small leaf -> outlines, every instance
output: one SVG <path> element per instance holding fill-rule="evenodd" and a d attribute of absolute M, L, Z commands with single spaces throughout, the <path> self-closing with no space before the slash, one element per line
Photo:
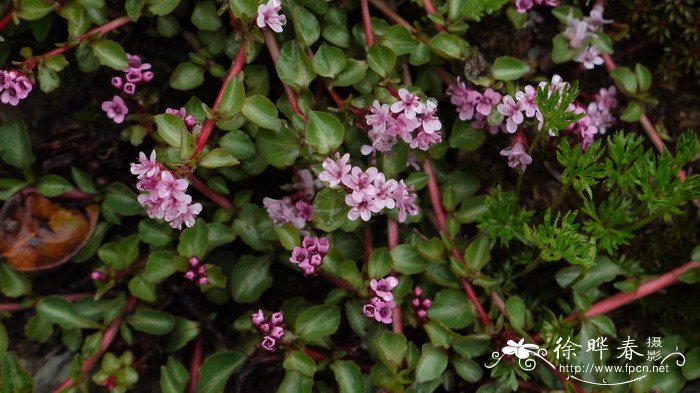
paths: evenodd
<path fill-rule="evenodd" d="M 626 122 L 637 122 L 641 117 L 644 113 L 644 109 L 640 103 L 636 101 L 630 101 L 620 116 L 620 119 Z"/>
<path fill-rule="evenodd" d="M 195 256 L 201 259 L 206 254 L 208 247 L 208 230 L 206 224 L 203 219 L 198 219 L 192 227 L 186 229 L 181 233 L 180 240 L 177 249 L 180 255 L 188 258 L 192 256 Z"/>
<path fill-rule="evenodd" d="M 469 325 L 474 322 L 474 317 L 471 304 L 467 296 L 459 290 L 449 288 L 441 291 L 436 295 L 431 306 L 428 310 L 428 317 L 443 323 L 447 327 L 453 329 L 461 329 Z"/>
<path fill-rule="evenodd" d="M 271 258 L 267 256 L 260 257 L 256 257 L 249 255 L 244 255 L 235 263 L 231 272 L 231 291 L 233 299 L 239 303 L 250 303 L 256 301 L 266 290 L 272 286 L 273 278 L 270 272 Z"/>
<path fill-rule="evenodd" d="M 641 93 L 646 93 L 650 89 L 652 82 L 652 77 L 651 73 L 648 68 L 640 63 L 635 64 L 635 75 L 638 86 Z"/>
<path fill-rule="evenodd" d="M 189 61 L 186 61 L 179 64 L 173 72 L 170 81 L 170 86 L 175 89 L 183 91 L 190 90 L 200 85 L 204 82 L 204 75 L 205 69 Z"/>
<path fill-rule="evenodd" d="M 409 275 L 421 273 L 427 269 L 430 264 L 430 262 L 423 257 L 414 247 L 408 244 L 400 244 L 392 249 L 390 252 L 393 262 L 394 269 L 400 273 Z"/>
<path fill-rule="evenodd" d="M 206 154 L 202 159 L 200 163 L 201 166 L 207 168 L 217 168 L 231 166 L 239 164 L 240 162 L 226 151 L 221 148 L 215 148 Z"/>
<path fill-rule="evenodd" d="M 171 331 L 174 326 L 174 319 L 172 315 L 161 311 L 152 310 L 142 307 L 138 307 L 135 312 L 127 317 L 125 321 L 132 326 L 135 330 L 155 335 L 162 335 Z"/>
<path fill-rule="evenodd" d="M 489 236 L 483 233 L 479 233 L 472 241 L 466 249 L 465 252 L 464 258 L 467 265 L 472 272 L 479 272 L 486 264 L 490 259 L 491 240 Z"/>
<path fill-rule="evenodd" d="M 501 56 L 495 60 L 491 68 L 493 77 L 497 80 L 508 81 L 516 80 L 530 72 L 530 67 L 519 59 L 508 56 Z"/>
<path fill-rule="evenodd" d="M 187 368 L 172 356 L 168 358 L 166 365 L 160 366 L 160 388 L 163 393 L 183 393 L 187 386 L 187 382 L 189 379 L 189 374 Z"/>
<path fill-rule="evenodd" d="M 160 114 L 153 117 L 157 127 L 157 134 L 169 145 L 176 148 L 180 148 L 182 132 L 188 132 L 181 117 L 173 114 Z"/>
<path fill-rule="evenodd" d="M 392 50 L 380 44 L 374 44 L 368 49 L 367 60 L 370 68 L 384 78 L 388 77 L 393 69 L 396 62 L 397 56 Z"/>
<path fill-rule="evenodd" d="M 104 40 L 96 43 L 93 47 L 93 53 L 99 60 L 101 64 L 120 71 L 129 66 L 128 63 L 126 53 L 121 45 L 116 42 L 109 40 Z"/>
<path fill-rule="evenodd" d="M 201 2 L 197 2 L 191 16 L 191 20 L 194 25 L 201 30 L 208 31 L 215 31 L 222 27 L 221 20 L 217 13 L 216 5 L 211 1 L 203 1 Z"/>
<path fill-rule="evenodd" d="M 285 355 L 285 359 L 283 364 L 284 369 L 298 372 L 313 379 L 313 377 L 316 371 L 316 365 L 313 359 L 306 354 L 302 351 L 288 351 Z"/>
<path fill-rule="evenodd" d="M 320 154 L 328 154 L 336 150 L 341 144 L 343 140 L 345 129 L 338 118 L 325 112 L 313 111 L 309 113 L 309 117 L 305 133 L 306 142 L 317 149 Z"/>
<path fill-rule="evenodd" d="M 219 108 L 219 113 L 224 117 L 229 117 L 237 115 L 241 110 L 245 101 L 245 89 L 243 84 L 237 76 L 234 76 L 226 85 Z"/>
<path fill-rule="evenodd" d="M 215 353 L 207 357 L 199 370 L 199 379 L 196 392 L 201 393 L 223 393 L 228 379 L 235 373 L 242 368 L 246 361 L 246 357 L 243 353 L 236 351 L 225 351 Z"/>
<path fill-rule="evenodd" d="M 280 121 L 278 117 L 278 112 L 276 106 L 266 97 L 259 95 L 255 95 L 246 98 L 242 110 L 243 115 L 250 121 L 263 128 L 274 130 L 279 130 L 280 126 Z"/>
<path fill-rule="evenodd" d="M 610 75 L 616 83 L 621 90 L 628 95 L 633 95 L 637 93 L 638 86 L 635 74 L 627 67 L 618 67 L 610 72 Z"/>
<path fill-rule="evenodd" d="M 42 300 L 37 307 L 37 312 L 49 321 L 58 325 L 65 329 L 90 328 L 100 328 L 100 324 L 89 319 L 82 317 L 76 310 L 73 304 L 62 298 L 55 296 L 51 296 Z"/>
<path fill-rule="evenodd" d="M 382 247 L 373 249 L 368 262 L 368 269 L 369 277 L 375 279 L 380 279 L 384 277 L 390 273 L 393 267 L 393 263 L 387 247 Z"/>
<path fill-rule="evenodd" d="M 347 59 L 343 52 L 338 48 L 323 43 L 318 49 L 313 59 L 314 68 L 319 75 L 330 78 L 335 78 L 345 67 L 347 63 Z"/>
<path fill-rule="evenodd" d="M 8 164 L 21 169 L 29 169 L 32 164 L 36 159 L 31 149 L 31 143 L 24 122 L 18 119 L 11 119 L 0 125 L 0 158 Z"/>
<path fill-rule="evenodd" d="M 65 179 L 57 175 L 48 175 L 41 178 L 37 186 L 37 191 L 43 195 L 49 197 L 53 197 L 58 196 L 64 193 L 69 190 L 73 189 L 73 186 Z"/>
<path fill-rule="evenodd" d="M 335 360 L 330 366 L 333 372 L 339 387 L 339 393 L 361 393 L 365 392 L 363 375 L 358 365 L 352 361 Z"/>
<path fill-rule="evenodd" d="M 294 333 L 305 340 L 312 341 L 333 334 L 338 328 L 340 321 L 340 313 L 338 307 L 327 305 L 320 305 L 311 307 L 303 312 L 296 320 Z"/>
<path fill-rule="evenodd" d="M 516 329 L 523 329 L 525 326 L 525 319 L 526 307 L 522 299 L 518 296 L 512 296 L 506 301 L 505 305 L 508 316 L 512 326 Z"/>
<path fill-rule="evenodd" d="M 425 343 L 421 349 L 421 354 L 415 370 L 417 382 L 427 382 L 439 378 L 447 367 L 448 361 L 446 354 L 441 350 L 431 344 Z"/>

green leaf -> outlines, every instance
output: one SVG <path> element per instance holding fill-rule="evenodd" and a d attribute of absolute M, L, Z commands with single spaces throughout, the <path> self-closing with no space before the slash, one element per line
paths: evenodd
<path fill-rule="evenodd" d="M 468 45 L 465 41 L 454 35 L 445 32 L 441 32 L 430 40 L 429 45 L 434 52 L 440 56 L 447 59 L 460 60 L 464 58 Z"/>
<path fill-rule="evenodd" d="M 447 367 L 448 361 L 446 354 L 441 350 L 431 344 L 427 343 L 421 347 L 421 354 L 415 370 L 417 382 L 427 382 L 439 378 Z"/>
<path fill-rule="evenodd" d="M 237 159 L 242 160 L 253 157 L 256 151 L 255 146 L 248 135 L 244 132 L 239 130 L 235 130 L 227 133 L 219 139 L 219 145 L 230 154 Z"/>
<path fill-rule="evenodd" d="M 474 315 L 472 310 L 472 306 L 467 296 L 462 292 L 456 289 L 448 288 L 437 293 L 431 306 L 428 310 L 428 317 L 443 323 L 447 327 L 453 329 L 461 329 L 469 325 L 474 322 Z"/>
<path fill-rule="evenodd" d="M 367 62 L 353 59 L 347 59 L 347 63 L 345 67 L 331 84 L 332 86 L 343 87 L 352 85 L 360 81 L 365 77 L 368 66 Z"/>
<path fill-rule="evenodd" d="M 329 188 L 323 188 L 316 196 L 313 202 L 314 212 L 314 223 L 317 228 L 330 232 L 338 228 L 347 221 L 346 215 L 348 211 L 348 207 L 345 203 L 343 194 Z"/>
<path fill-rule="evenodd" d="M 629 68 L 625 67 L 618 67 L 610 72 L 610 75 L 613 79 L 617 85 L 625 94 L 629 95 L 633 95 L 637 93 L 638 86 L 636 76 Z"/>
<path fill-rule="evenodd" d="M 295 328 L 294 333 L 305 340 L 311 341 L 331 335 L 337 330 L 340 322 L 340 312 L 337 306 L 325 305 L 318 305 L 309 308 L 299 315 L 294 324 Z"/>
<path fill-rule="evenodd" d="M 347 63 L 347 59 L 343 52 L 338 48 L 323 43 L 318 49 L 313 59 L 314 68 L 318 75 L 330 78 L 335 78 L 345 67 Z"/>
<path fill-rule="evenodd" d="M 0 290 L 4 296 L 15 298 L 31 293 L 31 282 L 24 273 L 21 273 L 11 269 L 6 263 L 0 263 Z"/>
<path fill-rule="evenodd" d="M 46 176 L 42 177 L 37 185 L 37 191 L 41 194 L 47 197 L 53 197 L 58 196 L 73 188 L 70 182 L 60 176 L 51 174 Z"/>
<path fill-rule="evenodd" d="M 364 381 L 362 373 L 358 365 L 352 361 L 335 360 L 330 366 L 334 374 L 339 387 L 339 393 L 361 393 L 365 392 Z"/>
<path fill-rule="evenodd" d="M 280 129 L 280 121 L 278 117 L 278 112 L 276 106 L 266 97 L 259 95 L 254 95 L 246 98 L 242 110 L 243 115 L 250 121 L 263 128 L 276 131 Z"/>
<path fill-rule="evenodd" d="M 264 130 L 259 130 L 256 140 L 256 147 L 263 159 L 271 165 L 280 168 L 284 168 L 293 164 L 300 153 L 299 145 L 300 143 L 299 137 L 286 127 L 281 129 L 277 132 Z"/>
<path fill-rule="evenodd" d="M 461 121 L 455 121 L 452 130 L 449 140 L 449 147 L 458 148 L 466 152 L 470 152 L 475 151 L 482 146 L 486 139 L 486 132 L 483 130 L 473 128 L 470 123 Z"/>
<path fill-rule="evenodd" d="M 284 369 L 298 372 L 313 379 L 313 377 L 316 371 L 316 365 L 313 359 L 306 354 L 302 351 L 288 351 L 285 355 L 285 359 L 283 364 Z"/>
<path fill-rule="evenodd" d="M 239 303 L 250 303 L 256 301 L 266 290 L 272 286 L 273 278 L 270 272 L 270 267 L 272 260 L 270 256 L 255 257 L 251 255 L 244 255 L 235 263 L 231 272 L 231 291 L 233 299 Z"/>
<path fill-rule="evenodd" d="M 147 281 L 141 276 L 136 276 L 129 281 L 128 286 L 130 293 L 136 297 L 143 300 L 147 302 L 154 302 L 156 298 L 155 284 L 151 283 Z"/>
<path fill-rule="evenodd" d="M 158 134 L 168 145 L 180 149 L 182 133 L 187 131 L 186 127 L 181 117 L 173 114 L 160 114 L 153 117 L 157 127 Z"/>
<path fill-rule="evenodd" d="M 368 262 L 368 269 L 369 277 L 375 279 L 380 279 L 384 277 L 390 273 L 393 268 L 393 263 L 387 247 L 382 247 L 373 249 Z"/>
<path fill-rule="evenodd" d="M 630 123 L 639 121 L 639 120 L 644 113 L 644 109 L 641 104 L 637 101 L 630 101 L 620 116 L 620 119 L 626 122 L 630 122 Z"/>
<path fill-rule="evenodd" d="M 370 68 L 382 77 L 386 78 L 390 75 L 395 65 L 397 57 L 396 53 L 390 49 L 380 44 L 374 44 L 369 49 L 367 55 L 367 61 Z"/>
<path fill-rule="evenodd" d="M 120 214 L 127 215 L 134 215 L 143 213 L 143 209 L 139 203 L 138 203 L 136 194 L 124 184 L 120 183 L 112 183 L 107 189 L 107 194 L 103 203 L 103 207 L 106 207 Z"/>
<path fill-rule="evenodd" d="M 394 269 L 400 273 L 409 275 L 421 273 L 427 269 L 430 264 L 430 262 L 423 257 L 414 247 L 408 244 L 400 244 L 392 249 L 390 252 L 393 262 Z"/>
<path fill-rule="evenodd" d="M 170 81 L 170 86 L 175 89 L 183 91 L 190 90 L 200 85 L 204 82 L 204 75 L 205 69 L 189 61 L 186 61 L 179 64 L 172 73 Z"/>
<path fill-rule="evenodd" d="M 197 219 L 193 226 L 184 230 L 181 234 L 179 243 L 177 249 L 180 255 L 188 258 L 192 256 L 195 256 L 201 259 L 205 256 L 208 248 L 208 230 L 205 221 L 202 219 Z"/>
<path fill-rule="evenodd" d="M 245 88 L 241 80 L 237 76 L 233 76 L 226 86 L 219 107 L 219 114 L 224 117 L 229 117 L 237 115 L 243 107 L 245 100 Z"/>
<path fill-rule="evenodd" d="M 200 334 L 200 330 L 199 323 L 182 318 L 176 317 L 175 320 L 175 325 L 166 338 L 165 350 L 170 353 L 174 352 L 184 347 L 189 342 Z"/>
<path fill-rule="evenodd" d="M 216 5 L 211 1 L 196 2 L 193 12 L 192 10 L 191 20 L 194 25 L 201 30 L 208 31 L 215 31 L 222 27 L 221 20 L 217 13 Z"/>
<path fill-rule="evenodd" d="M 174 11 L 179 4 L 181 0 L 147 0 L 149 5 L 148 10 L 155 15 L 159 16 L 163 16 L 169 14 Z"/>
<path fill-rule="evenodd" d="M 199 380 L 197 386 L 197 393 L 223 393 L 228 380 L 232 375 L 240 370 L 246 361 L 246 355 L 237 351 L 224 351 L 215 353 L 207 357 L 199 370 Z"/>
<path fill-rule="evenodd" d="M 73 304 L 62 298 L 55 296 L 50 296 L 42 300 L 37 307 L 37 312 L 49 321 L 58 325 L 65 329 L 90 328 L 100 328 L 101 324 L 81 316 L 76 310 Z"/>
<path fill-rule="evenodd" d="M 380 36 L 378 41 L 383 45 L 393 50 L 398 56 L 408 54 L 414 51 L 418 46 L 418 42 L 406 28 L 400 25 L 392 25 Z"/>
<path fill-rule="evenodd" d="M 42 92 L 48 93 L 54 90 L 60 86 L 60 79 L 57 72 L 41 64 L 38 68 L 37 78 L 40 84 L 40 88 Z"/>
<path fill-rule="evenodd" d="M 21 169 L 29 169 L 33 162 L 35 161 L 35 157 L 31 149 L 31 143 L 24 122 L 18 119 L 11 119 L 0 125 L 0 158 L 8 164 Z"/>
<path fill-rule="evenodd" d="M 646 93 L 650 89 L 652 82 L 652 75 L 648 68 L 640 63 L 635 64 L 635 75 L 638 87 L 641 93 Z"/>
<path fill-rule="evenodd" d="M 557 34 L 552 41 L 553 47 L 551 56 L 552 60 L 555 64 L 559 64 L 567 62 L 571 60 L 577 53 L 569 47 L 569 42 L 567 38 L 562 34 Z"/>
<path fill-rule="evenodd" d="M 468 268 L 473 272 L 479 272 L 486 264 L 490 259 L 491 240 L 485 233 L 479 233 L 472 241 L 466 249 L 465 251 L 464 258 Z"/>
<path fill-rule="evenodd" d="M 155 246 L 164 246 L 174 239 L 175 235 L 173 229 L 165 222 L 159 222 L 152 219 L 146 219 L 139 222 L 139 232 L 141 235 L 141 240 L 148 244 Z"/>
<path fill-rule="evenodd" d="M 384 331 L 378 337 L 375 342 L 377 350 L 377 353 L 380 359 L 389 365 L 397 368 L 401 366 L 408 347 L 406 338 L 403 334 Z"/>
<path fill-rule="evenodd" d="M 694 348 L 685 354 L 686 362 L 682 369 L 682 373 L 684 378 L 689 381 L 700 378 L 700 348 Z"/>
<path fill-rule="evenodd" d="M 280 79 L 296 91 L 299 92 L 307 88 L 312 81 L 317 77 L 311 60 L 306 53 L 302 51 L 297 42 L 293 40 L 289 40 L 282 46 L 276 67 L 277 72 Z"/>
<path fill-rule="evenodd" d="M 304 8 L 296 5 L 293 10 L 294 29 L 296 34 L 300 41 L 305 47 L 309 47 L 317 41 L 320 35 L 320 27 L 316 17 Z"/>
<path fill-rule="evenodd" d="M 2 359 L 2 391 L 9 393 L 30 393 L 35 391 L 32 377 L 22 368 L 15 357 L 13 353 L 6 353 Z"/>
<path fill-rule="evenodd" d="M 215 148 L 207 153 L 201 160 L 200 165 L 205 168 L 217 168 L 231 166 L 239 164 L 240 162 L 226 151 L 221 148 Z"/>
<path fill-rule="evenodd" d="M 155 335 L 162 335 L 168 333 L 173 329 L 175 321 L 172 315 L 161 311 L 152 310 L 142 307 L 138 307 L 134 313 L 126 317 L 125 321 L 135 329 L 135 330 Z"/>
<path fill-rule="evenodd" d="M 38 0 L 22 0 L 18 2 L 19 7 L 13 11 L 18 18 L 30 21 L 38 20 L 52 12 L 58 3 L 54 1 Z"/>
<path fill-rule="evenodd" d="M 518 296 L 513 296 L 508 298 L 505 304 L 506 309 L 511 325 L 516 329 L 523 329 L 525 326 L 526 311 L 527 311 L 525 304 L 522 299 Z"/>
<path fill-rule="evenodd" d="M 294 371 L 287 371 L 280 385 L 277 390 L 277 393 L 311 393 L 314 382 L 312 379 L 298 372 Z"/>
<path fill-rule="evenodd" d="M 451 361 L 453 366 L 454 366 L 455 370 L 459 376 L 463 379 L 468 382 L 475 383 L 479 381 L 482 377 L 483 373 L 481 365 L 474 361 L 470 359 L 462 358 L 461 357 Z"/>
<path fill-rule="evenodd" d="M 305 133 L 306 142 L 317 149 L 319 153 L 325 155 L 335 151 L 342 143 L 345 131 L 345 128 L 338 118 L 328 113 L 324 112 L 310 111 Z"/>
<path fill-rule="evenodd" d="M 145 0 L 126 0 L 125 5 L 125 9 L 128 15 L 133 21 L 137 21 L 141 14 L 142 10 L 145 5 Z"/>
<path fill-rule="evenodd" d="M 162 365 L 160 368 L 160 388 L 163 393 L 183 393 L 186 389 L 189 378 L 189 374 L 187 368 L 174 357 L 169 356 L 166 365 Z"/>
<path fill-rule="evenodd" d="M 283 247 L 288 250 L 292 250 L 300 244 L 300 237 L 299 230 L 291 224 L 287 223 L 282 225 L 274 225 L 273 227 Z"/>
<path fill-rule="evenodd" d="M 129 66 L 128 63 L 126 53 L 122 46 L 115 41 L 107 40 L 96 42 L 93 47 L 93 53 L 99 60 L 100 64 L 120 71 Z"/>
<path fill-rule="evenodd" d="M 530 72 L 530 67 L 519 59 L 508 56 L 501 56 L 495 60 L 491 68 L 494 79 L 498 80 L 507 81 L 516 80 Z"/>
<path fill-rule="evenodd" d="M 143 278 L 147 281 L 153 283 L 157 283 L 169 277 L 177 271 L 173 253 L 169 251 L 157 251 L 149 255 L 143 275 Z"/>

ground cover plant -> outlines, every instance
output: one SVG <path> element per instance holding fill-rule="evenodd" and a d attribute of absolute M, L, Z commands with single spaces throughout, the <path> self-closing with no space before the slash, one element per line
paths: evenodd
<path fill-rule="evenodd" d="M 0 201 L 0 392 L 480 392 L 682 392 L 700 387 L 700 248 L 698 244 L 697 105 L 697 4 L 684 1 L 430 0 L 229 0 L 16 0 L 4 2 L 0 22 Z"/>

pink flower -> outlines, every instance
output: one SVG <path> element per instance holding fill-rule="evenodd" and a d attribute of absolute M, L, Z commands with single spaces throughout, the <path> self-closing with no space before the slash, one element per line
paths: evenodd
<path fill-rule="evenodd" d="M 126 77 L 127 82 L 135 83 L 135 84 L 140 82 L 143 80 L 143 76 L 141 71 L 137 69 L 129 69 L 129 70 L 126 74 L 125 79 Z"/>
<path fill-rule="evenodd" d="M 374 181 L 375 196 L 373 200 L 374 208 L 380 210 L 385 208 L 392 209 L 396 206 L 396 204 L 393 198 L 393 193 L 398 184 L 395 180 L 391 179 L 386 182 L 384 173 L 378 173 L 378 174 Z"/>
<path fill-rule="evenodd" d="M 601 88 L 596 98 L 596 102 L 599 110 L 608 111 L 617 107 L 616 90 L 616 86 L 611 86 L 608 88 Z"/>
<path fill-rule="evenodd" d="M 503 99 L 503 103 L 498 105 L 497 108 L 498 112 L 506 116 L 506 129 L 509 133 L 513 133 L 517 130 L 518 126 L 523 123 L 524 119 L 522 112 L 518 103 L 516 103 L 510 95 L 506 95 Z"/>
<path fill-rule="evenodd" d="M 395 201 L 396 207 L 399 210 L 398 217 L 399 222 L 405 222 L 407 215 L 416 216 L 419 212 L 417 207 L 414 203 L 417 197 L 413 192 L 412 194 L 413 187 L 405 185 L 404 181 L 400 180 L 397 185 L 396 188 L 392 194 L 392 196 Z"/>
<path fill-rule="evenodd" d="M 352 166 L 348 163 L 350 159 L 349 153 L 347 153 L 341 157 L 336 151 L 335 156 L 335 160 L 331 159 L 330 157 L 325 159 L 322 165 L 324 169 L 319 175 L 319 179 L 323 181 L 329 182 L 329 186 L 332 188 L 338 186 L 346 175 L 351 171 Z"/>
<path fill-rule="evenodd" d="M 158 175 L 160 171 L 160 164 L 156 160 L 156 153 L 154 149 L 150 154 L 150 158 L 146 157 L 145 153 L 141 152 L 139 154 L 139 163 L 131 163 L 131 173 L 137 176 L 138 179 L 141 179 L 145 177 L 150 178 L 154 177 Z"/>
<path fill-rule="evenodd" d="M 394 113 L 401 113 L 405 114 L 406 118 L 411 119 L 415 118 L 417 114 L 423 113 L 424 107 L 420 100 L 418 96 L 409 92 L 408 90 L 401 88 L 398 92 L 400 100 L 392 104 L 390 109 Z"/>
<path fill-rule="evenodd" d="M 284 328 L 280 326 L 275 326 L 273 327 L 272 327 L 269 334 L 272 338 L 279 339 L 283 337 L 284 335 Z"/>
<path fill-rule="evenodd" d="M 603 58 L 600 56 L 595 46 L 590 45 L 574 59 L 575 61 L 583 64 L 584 68 L 589 69 L 593 69 L 597 65 L 602 65 L 604 62 Z"/>
<path fill-rule="evenodd" d="M 391 301 L 381 302 L 377 303 L 376 310 L 374 316 L 375 320 L 387 324 L 391 324 L 392 322 L 393 311 L 396 307 L 396 303 L 392 300 Z"/>
<path fill-rule="evenodd" d="M 33 87 L 33 86 L 30 80 L 24 75 L 18 71 L 14 70 L 6 71 L 0 69 L 0 90 L 2 93 L 0 96 L 0 102 L 14 106 L 18 105 L 21 100 L 27 98 Z"/>
<path fill-rule="evenodd" d="M 519 91 L 515 93 L 515 97 L 520 107 L 525 113 L 528 118 L 535 116 L 536 112 L 539 110 L 536 103 L 536 97 L 537 93 L 533 86 L 529 85 L 525 85 L 524 91 Z"/>
<path fill-rule="evenodd" d="M 270 336 L 264 336 L 264 337 L 261 343 L 261 348 L 271 352 L 274 352 L 277 348 L 277 343 L 276 339 Z"/>
<path fill-rule="evenodd" d="M 351 193 L 350 195 L 346 195 L 345 200 L 346 204 L 351 207 L 347 215 L 348 219 L 354 221 L 360 218 L 364 221 L 369 221 L 373 212 L 379 212 L 374 204 L 371 197 L 367 198 L 363 197 L 359 200 L 355 199 Z"/>
<path fill-rule="evenodd" d="M 422 127 L 424 132 L 431 134 L 438 131 L 442 128 L 442 124 L 437 116 L 437 101 L 433 98 L 431 98 L 426 101 L 425 110 L 421 118 Z"/>
<path fill-rule="evenodd" d="M 409 143 L 412 139 L 411 133 L 419 127 L 421 126 L 421 121 L 416 118 L 417 117 L 410 118 L 404 113 L 400 113 L 388 127 L 386 132 L 390 135 L 404 140 L 404 142 Z"/>
<path fill-rule="evenodd" d="M 123 69 L 123 72 L 127 73 L 131 70 L 141 71 L 148 70 L 152 67 L 150 63 L 142 63 L 142 59 L 137 55 L 127 54 L 128 65 L 127 68 Z"/>
<path fill-rule="evenodd" d="M 121 89 L 123 86 L 124 82 L 122 78 L 120 77 L 114 77 L 111 79 L 111 83 L 113 87 L 117 89 Z"/>
<path fill-rule="evenodd" d="M 263 204 L 267 211 L 269 216 L 276 224 L 281 225 L 289 223 L 298 229 L 301 229 L 305 227 L 308 217 L 309 211 L 306 206 L 300 205 L 300 206 L 305 208 L 304 213 L 299 211 L 292 202 L 291 198 L 285 197 L 280 200 L 269 198 L 263 198 Z"/>
<path fill-rule="evenodd" d="M 292 252 L 292 255 L 289 260 L 290 262 L 295 264 L 299 264 L 308 260 L 309 255 L 308 251 L 304 248 L 300 247 L 295 247 Z"/>
<path fill-rule="evenodd" d="M 440 132 L 428 133 L 422 130 L 421 130 L 410 143 L 410 147 L 414 149 L 418 148 L 419 150 L 427 151 L 432 144 L 442 143 L 442 136 Z"/>
<path fill-rule="evenodd" d="M 282 10 L 280 0 L 270 0 L 265 4 L 259 5 L 256 23 L 259 28 L 264 28 L 266 25 L 275 32 L 280 33 L 283 31 L 282 27 L 286 24 L 286 16 L 278 13 Z"/>
<path fill-rule="evenodd" d="M 515 3 L 516 9 L 518 13 L 524 13 L 528 11 L 530 9 L 534 7 L 534 1 L 532 0 L 516 0 Z"/>
<path fill-rule="evenodd" d="M 363 305 L 363 314 L 369 318 L 374 318 L 376 311 L 376 307 L 374 304 L 370 303 Z"/>
<path fill-rule="evenodd" d="M 459 117 L 461 121 L 471 120 L 474 116 L 476 105 L 482 100 L 482 96 L 479 92 L 467 88 L 464 82 L 458 76 L 457 84 L 448 88 L 446 93 L 451 96 L 450 100 L 452 104 L 456 106 Z"/>
<path fill-rule="evenodd" d="M 592 144 L 595 136 L 598 132 L 598 128 L 592 123 L 591 117 L 586 113 L 582 118 L 577 121 L 566 128 L 566 132 L 580 138 L 581 146 L 584 151 Z M 570 110 L 578 114 L 586 112 L 582 107 L 572 105 L 569 110 Z"/>
<path fill-rule="evenodd" d="M 374 167 L 370 167 L 365 171 L 358 167 L 353 167 L 350 173 L 343 176 L 342 183 L 352 191 L 351 197 L 358 202 L 369 197 L 374 196 L 375 192 L 373 183 L 378 174 L 378 169 Z"/>
<path fill-rule="evenodd" d="M 527 166 L 532 162 L 532 158 L 527 154 L 525 146 L 520 135 L 519 135 L 514 138 L 514 144 L 511 146 L 502 150 L 501 150 L 500 154 L 508 158 L 508 165 L 512 168 L 516 169 L 521 172 L 525 171 Z"/>
<path fill-rule="evenodd" d="M 185 192 L 189 185 L 188 181 L 185 179 L 176 179 L 170 171 L 164 171 L 161 176 L 160 182 L 158 184 L 156 188 L 160 198 L 167 198 L 171 196 L 178 200 L 184 200 L 186 195 Z"/>
<path fill-rule="evenodd" d="M 313 220 L 314 207 L 309 203 L 301 200 L 295 203 L 295 207 L 297 211 L 297 216 L 302 218 L 309 222 Z"/>
<path fill-rule="evenodd" d="M 389 105 L 385 104 L 381 104 L 376 99 L 370 109 L 370 114 L 365 116 L 366 124 L 372 128 L 375 132 L 382 133 L 386 131 L 387 123 L 393 121 L 393 117 L 391 116 L 390 109 Z"/>
<path fill-rule="evenodd" d="M 251 315 L 251 320 L 254 326 L 257 327 L 261 325 L 264 321 L 265 320 L 263 311 L 260 308 L 257 312 Z"/>
<path fill-rule="evenodd" d="M 393 300 L 393 295 L 391 291 L 398 285 L 398 279 L 392 276 L 378 280 L 374 279 L 370 280 L 370 286 L 376 295 L 377 296 L 385 301 L 389 301 Z"/>
<path fill-rule="evenodd" d="M 603 25 L 611 23 L 614 21 L 611 19 L 604 19 L 603 17 L 604 5 L 596 3 L 593 7 L 591 11 L 589 16 L 584 18 L 584 21 L 588 24 L 590 31 L 596 32 L 602 30 Z"/>
<path fill-rule="evenodd" d="M 581 47 L 584 41 L 590 37 L 591 35 L 589 26 L 587 22 L 577 19 L 570 15 L 567 18 L 567 26 L 563 33 L 564 37 L 569 40 L 569 46 L 575 49 Z"/>
<path fill-rule="evenodd" d="M 277 311 L 279 312 L 272 313 L 270 317 L 270 323 L 275 326 L 279 325 L 283 323 L 283 314 L 281 311 Z"/>
<path fill-rule="evenodd" d="M 208 279 L 206 275 L 206 268 L 204 265 L 200 265 L 200 261 L 194 256 L 189 259 L 189 264 L 190 266 L 188 270 L 184 275 L 185 278 L 190 281 L 196 281 L 198 285 L 204 285 L 208 284 Z"/>
<path fill-rule="evenodd" d="M 127 113 L 128 115 L 128 110 L 122 98 L 115 95 L 111 101 L 107 101 L 103 102 L 101 107 L 103 111 L 105 111 L 108 117 L 118 124 L 122 123 L 124 120 Z"/>
<path fill-rule="evenodd" d="M 123 92 L 128 95 L 134 95 L 136 91 L 136 86 L 134 83 L 128 82 L 124 84 L 123 88 Z"/>
<path fill-rule="evenodd" d="M 481 114 L 485 116 L 489 115 L 493 107 L 499 103 L 501 99 L 501 95 L 497 92 L 489 88 L 484 93 L 478 101 L 476 107 L 476 111 Z"/>

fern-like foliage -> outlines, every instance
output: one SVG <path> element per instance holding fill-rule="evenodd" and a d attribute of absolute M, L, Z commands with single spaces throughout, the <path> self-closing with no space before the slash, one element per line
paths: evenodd
<path fill-rule="evenodd" d="M 547 209 L 544 215 L 543 222 L 535 227 L 525 226 L 524 231 L 526 240 L 541 250 L 539 257 L 544 261 L 557 261 L 563 259 L 573 265 L 580 265 L 584 267 L 590 267 L 595 263 L 596 251 L 595 240 L 577 231 L 580 225 L 575 222 L 578 213 L 569 211 L 562 217 L 559 212 L 553 220 L 551 210 Z"/>

